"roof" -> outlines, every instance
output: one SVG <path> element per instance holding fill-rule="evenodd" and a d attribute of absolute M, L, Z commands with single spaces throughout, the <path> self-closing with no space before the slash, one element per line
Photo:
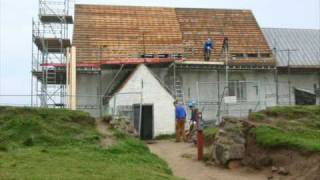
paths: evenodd
<path fill-rule="evenodd" d="M 203 61 L 203 45 L 206 39 L 210 36 L 215 42 L 215 48 L 212 58 L 215 61 L 221 61 L 222 46 L 224 37 L 228 37 L 230 53 L 235 56 L 234 60 L 242 62 L 259 63 L 259 59 L 255 56 L 259 53 L 264 57 L 270 57 L 271 51 L 251 11 L 245 10 L 209 9 L 183 8 L 151 7 L 125 6 L 97 5 L 78 5 L 75 6 L 75 17 L 73 41 L 73 45 L 77 47 L 77 61 L 109 61 L 121 59 L 140 58 L 142 54 L 153 54 L 157 55 L 170 54 L 183 54 L 186 60 L 199 61 Z"/>
<path fill-rule="evenodd" d="M 284 50 L 295 50 L 290 52 L 290 60 L 289 64 L 293 67 L 311 67 L 320 66 L 320 30 L 304 29 L 298 29 L 276 28 L 263 28 L 263 31 L 266 38 L 271 49 L 276 48 L 276 52 L 277 66 L 288 66 L 288 52 Z"/>
<path fill-rule="evenodd" d="M 157 77 L 155 73 L 153 73 L 145 64 L 141 64 L 137 66 L 136 66 L 134 70 L 133 71 L 128 73 L 126 77 L 118 82 L 118 86 L 107 96 L 110 97 L 111 97 L 120 92 L 132 78 L 133 77 L 135 73 L 137 73 L 139 69 L 144 68 L 149 72 L 149 73 L 160 85 L 172 98 L 174 98 L 172 93 L 166 85 Z M 108 102 L 111 99 L 107 99 Z"/>

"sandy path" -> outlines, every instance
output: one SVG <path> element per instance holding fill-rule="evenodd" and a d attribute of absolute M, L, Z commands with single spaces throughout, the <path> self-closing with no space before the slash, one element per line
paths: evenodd
<path fill-rule="evenodd" d="M 114 140 L 111 132 L 109 130 L 108 132 L 108 127 L 106 123 L 105 123 L 100 120 L 96 120 L 96 127 L 98 131 L 102 136 L 102 138 L 100 142 L 100 146 L 105 149 L 109 147 L 115 143 L 115 140 Z"/>
<path fill-rule="evenodd" d="M 187 180 L 266 180 L 267 176 L 264 174 L 258 174 L 254 172 L 250 172 L 246 169 L 242 169 L 230 170 L 214 166 L 206 166 L 203 162 L 195 161 L 196 148 L 190 144 L 184 143 L 176 143 L 172 141 L 167 140 L 163 141 L 158 141 L 155 143 L 148 145 L 151 151 L 156 154 L 167 162 L 172 170 L 174 175 L 180 177 L 184 178 Z M 182 157 L 182 155 L 193 155 L 190 158 Z"/>

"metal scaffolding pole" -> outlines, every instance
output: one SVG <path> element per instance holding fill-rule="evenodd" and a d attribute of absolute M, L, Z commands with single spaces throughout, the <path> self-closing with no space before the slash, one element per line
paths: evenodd
<path fill-rule="evenodd" d="M 72 17 L 69 13 L 69 0 L 39 0 L 38 18 L 38 22 L 32 22 L 32 54 L 31 71 L 32 75 L 31 82 L 31 97 L 30 101 L 31 106 L 34 106 L 34 98 L 36 98 L 36 102 L 40 97 L 40 107 L 49 107 L 51 104 L 54 107 L 64 107 L 65 89 L 65 79 L 66 75 L 65 66 L 58 67 L 52 64 L 66 64 L 66 53 L 65 49 L 69 44 L 70 40 L 68 37 L 68 25 L 73 23 Z M 38 93 L 38 80 L 40 83 L 40 93 Z M 34 55 L 37 51 L 38 55 Z M 35 97 L 34 96 L 34 91 L 36 92 Z"/>
<path fill-rule="evenodd" d="M 291 72 L 290 65 L 291 57 L 291 53 L 294 52 L 299 51 L 296 49 L 284 49 L 282 50 L 278 50 L 281 52 L 286 52 L 287 54 L 287 75 L 288 87 L 288 91 L 289 105 L 292 105 L 292 102 L 291 95 L 292 97 L 291 93 L 292 95 L 291 88 Z"/>

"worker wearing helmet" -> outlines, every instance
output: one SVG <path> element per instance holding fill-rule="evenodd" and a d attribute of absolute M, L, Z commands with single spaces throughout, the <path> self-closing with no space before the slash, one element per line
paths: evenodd
<path fill-rule="evenodd" d="M 188 135 L 187 137 L 188 141 L 190 141 L 194 132 L 195 128 L 194 130 L 194 127 L 196 123 L 196 115 L 198 111 L 197 107 L 196 109 L 195 106 L 195 102 L 193 101 L 189 101 L 188 104 L 188 106 L 191 112 L 190 124 L 189 129 Z"/>
<path fill-rule="evenodd" d="M 195 109 L 196 110 L 194 101 L 189 101 L 188 104 L 189 109 L 190 107 L 191 112 L 191 116 L 190 120 L 192 121 L 196 121 L 195 113 Z"/>

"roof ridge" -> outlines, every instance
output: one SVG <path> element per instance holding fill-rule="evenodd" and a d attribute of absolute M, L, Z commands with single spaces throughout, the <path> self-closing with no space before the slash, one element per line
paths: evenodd
<path fill-rule="evenodd" d="M 123 5 L 119 4 L 115 5 L 109 4 L 101 4 L 97 3 L 93 4 L 79 3 L 74 5 L 77 6 L 97 6 L 101 7 L 105 6 L 112 7 L 127 7 L 144 8 L 166 8 L 175 10 L 176 9 L 189 9 L 208 10 L 220 10 L 237 11 L 252 11 L 251 9 L 243 8 L 245 9 L 229 8 L 213 8 L 199 7 L 193 8 L 195 7 L 180 7 L 168 6 L 164 6 L 142 5 Z"/>
<path fill-rule="evenodd" d="M 297 28 L 283 27 L 261 27 L 261 29 L 272 29 L 287 30 L 307 30 L 320 31 L 320 27 L 319 29 L 305 28 Z"/>

